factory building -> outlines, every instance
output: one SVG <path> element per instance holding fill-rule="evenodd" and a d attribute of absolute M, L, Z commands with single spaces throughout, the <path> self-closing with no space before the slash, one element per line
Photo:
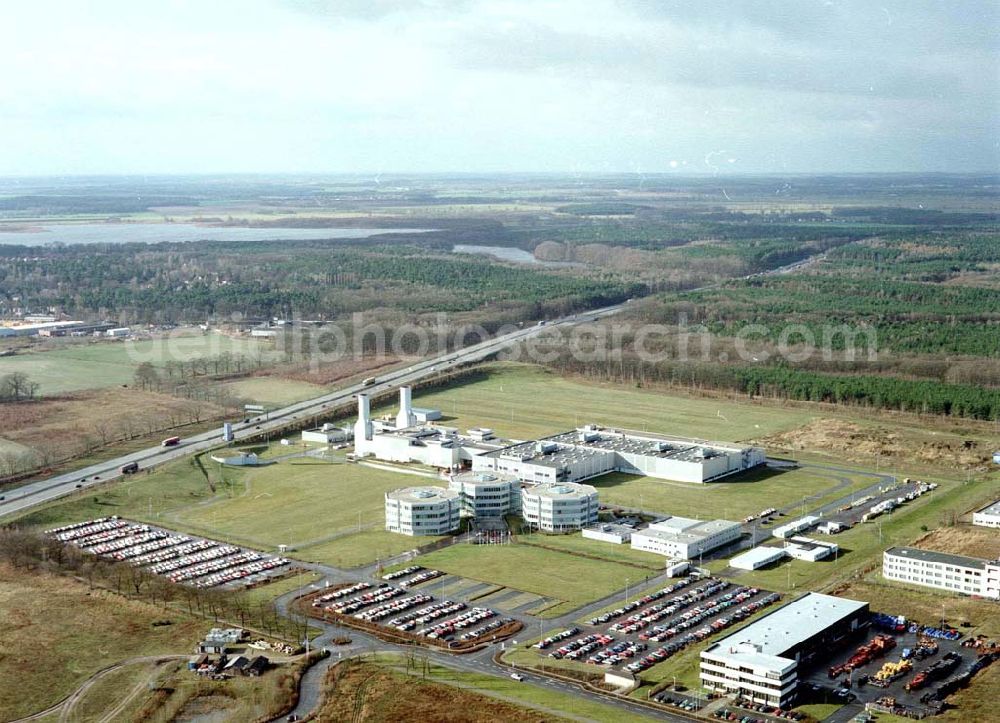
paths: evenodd
<path fill-rule="evenodd" d="M 326 444 L 339 443 L 348 441 L 353 438 L 353 430 L 349 427 L 339 427 L 329 423 L 325 423 L 319 428 L 301 431 L 301 441 L 308 442 Z"/>
<path fill-rule="evenodd" d="M 412 408 L 410 387 L 400 389 L 400 409 L 395 418 L 388 420 L 372 420 L 369 397 L 365 394 L 358 394 L 358 419 L 354 427 L 355 454 L 359 457 L 371 456 L 377 459 L 405 463 L 416 463 L 451 470 L 470 465 L 475 456 L 504 447 L 508 442 L 495 439 L 491 429 L 471 428 L 466 436 L 460 435 L 456 428 L 419 423 L 419 417 L 441 417 L 437 410 Z"/>
<path fill-rule="evenodd" d="M 893 547 L 883 553 L 883 577 L 891 580 L 958 593 L 995 599 L 1000 599 L 1000 562 L 909 547 Z"/>
<path fill-rule="evenodd" d="M 793 537 L 785 541 L 785 550 L 789 556 L 795 559 L 811 562 L 822 560 L 836 555 L 840 547 L 835 543 L 803 537 Z"/>
<path fill-rule="evenodd" d="M 633 549 L 654 553 L 677 559 L 693 559 L 739 539 L 742 533 L 740 523 L 723 520 L 704 521 L 680 517 L 670 517 L 665 520 L 651 524 L 647 528 L 633 531 L 630 544 Z"/>
<path fill-rule="evenodd" d="M 583 528 L 582 533 L 582 538 L 591 539 L 614 544 L 621 544 L 630 543 L 632 535 L 635 531 L 633 527 L 624 525 L 607 523 L 600 523 Z"/>
<path fill-rule="evenodd" d="M 542 483 L 521 488 L 521 516 L 531 526 L 544 532 L 560 532 L 580 529 L 597 522 L 599 504 L 597 492 L 593 486 L 573 483 Z"/>
<path fill-rule="evenodd" d="M 461 504 L 459 493 L 443 488 L 427 486 L 406 488 L 385 493 L 385 525 L 387 531 L 413 536 L 449 534 L 459 529 Z"/>
<path fill-rule="evenodd" d="M 786 558 L 788 554 L 785 549 L 781 548 L 765 546 L 759 546 L 745 552 L 732 558 L 729 563 L 729 566 L 736 569 L 751 571 L 762 568 Z"/>
<path fill-rule="evenodd" d="M 797 534 L 815 527 L 821 522 L 821 518 L 814 516 L 807 516 L 790 522 L 776 528 L 772 531 L 772 536 L 779 539 L 785 539 Z"/>
<path fill-rule="evenodd" d="M 513 513 L 519 514 L 521 508 L 520 481 L 515 477 L 498 473 L 476 472 L 464 472 L 451 477 L 448 488 L 460 495 L 462 513 L 466 516 L 478 518 L 499 517 Z"/>
<path fill-rule="evenodd" d="M 491 469 L 513 474 L 524 480 L 538 482 L 578 482 L 610 472 L 621 472 L 677 481 L 703 483 L 719 479 L 764 463 L 765 455 L 763 448 L 736 446 L 678 437 L 668 437 L 588 425 L 579 429 L 532 441 L 518 443 L 484 454 L 473 460 L 473 469 Z"/>
<path fill-rule="evenodd" d="M 797 600 L 764 616 L 746 627 L 708 647 L 700 655 L 700 678 L 703 686 L 719 692 L 737 694 L 753 701 L 787 709 L 795 702 L 800 674 L 813 667 L 857 633 L 868 627 L 870 616 L 868 603 L 815 593 L 808 593 Z"/>
<path fill-rule="evenodd" d="M 1000 528 L 1000 501 L 996 501 L 984 508 L 973 513 L 972 524 L 983 527 Z"/>

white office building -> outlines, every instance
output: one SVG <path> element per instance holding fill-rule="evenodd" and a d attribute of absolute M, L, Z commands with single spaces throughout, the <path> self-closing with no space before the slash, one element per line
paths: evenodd
<path fill-rule="evenodd" d="M 1000 528 L 1000 501 L 997 501 L 980 510 L 973 513 L 972 524 L 978 526 L 994 528 Z"/>
<path fill-rule="evenodd" d="M 796 700 L 799 675 L 828 657 L 831 650 L 841 647 L 851 636 L 870 625 L 868 603 L 815 593 L 808 594 L 772 612 L 705 649 L 700 655 L 700 678 L 703 686 L 722 693 L 737 694 L 753 701 L 783 708 L 789 708 Z"/>
<path fill-rule="evenodd" d="M 835 543 L 803 537 L 793 537 L 786 540 L 785 549 L 788 554 L 792 558 L 809 562 L 814 562 L 834 556 L 839 552 L 839 546 Z"/>
<path fill-rule="evenodd" d="M 631 545 L 633 549 L 649 552 L 677 559 L 693 559 L 739 539 L 742 533 L 740 523 L 723 520 L 705 521 L 680 517 L 671 517 L 650 525 L 646 528 L 634 531 L 631 536 Z"/>
<path fill-rule="evenodd" d="M 413 536 L 430 535 L 444 535 L 458 530 L 460 525 L 460 511 L 461 507 L 459 494 L 448 489 L 428 486 L 429 487 L 413 487 L 385 493 L 385 527 L 387 531 Z"/>
<path fill-rule="evenodd" d="M 909 547 L 893 547 L 883 553 L 883 577 L 891 580 L 958 593 L 996 599 L 1000 599 L 1000 561 L 993 561 Z"/>
<path fill-rule="evenodd" d="M 513 474 L 524 480 L 539 482 L 577 482 L 611 472 L 620 472 L 670 480 L 698 483 L 710 482 L 764 463 L 765 455 L 763 448 L 740 446 L 680 437 L 673 437 L 588 425 L 575 430 L 554 435 L 535 441 L 522 442 L 489 452 L 473 460 L 473 469 L 491 469 Z"/>
<path fill-rule="evenodd" d="M 560 532 L 580 529 L 597 522 L 599 504 L 597 491 L 590 485 L 570 483 L 542 484 L 521 487 L 521 516 L 530 526 L 545 532 Z"/>
<path fill-rule="evenodd" d="M 460 495 L 462 513 L 466 516 L 478 518 L 491 517 L 501 517 L 508 514 L 520 512 L 520 481 L 515 477 L 500 473 L 478 472 L 465 472 L 451 476 L 448 488 Z"/>

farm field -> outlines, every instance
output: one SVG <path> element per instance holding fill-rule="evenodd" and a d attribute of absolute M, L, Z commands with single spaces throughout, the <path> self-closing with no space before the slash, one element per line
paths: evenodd
<path fill-rule="evenodd" d="M 541 617 L 555 617 L 624 588 L 629 583 L 638 584 L 653 573 L 611 561 L 591 559 L 528 545 L 474 545 L 461 543 L 420 556 L 414 563 L 464 577 L 563 601 L 541 612 Z"/>
<path fill-rule="evenodd" d="M 166 612 L 160 607 L 96 590 L 90 592 L 84 583 L 42 572 L 18 570 L 4 565 L 0 570 L 0 648 L 0 679 L 18 684 L 0 686 L 0 719 L 9 720 L 42 710 L 65 697 L 93 673 L 116 662 L 138 656 L 188 653 L 197 637 L 205 632 L 206 621 L 193 619 L 176 610 Z M 166 618 L 173 622 L 169 626 L 152 627 L 151 622 Z"/>
<path fill-rule="evenodd" d="M 266 358 L 273 353 L 268 346 L 249 339 L 237 339 L 217 333 L 204 334 L 198 333 L 135 341 L 86 341 L 70 343 L 50 350 L 26 351 L 10 357 L 0 357 L 0 376 L 15 372 L 23 372 L 40 385 L 39 393 L 46 396 L 84 389 L 132 384 L 135 370 L 140 363 L 148 362 L 161 367 L 167 360 L 185 361 L 201 357 L 214 357 L 226 352 Z"/>

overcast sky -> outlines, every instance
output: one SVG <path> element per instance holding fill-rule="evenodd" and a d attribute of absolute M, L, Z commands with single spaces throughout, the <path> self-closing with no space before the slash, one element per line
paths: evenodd
<path fill-rule="evenodd" d="M 83 173 L 497 171 L 617 172 L 747 172 L 994 171 L 1000 168 L 999 4 L 995 1 L 769 0 L 496 0 L 175 0 L 7 0 L 0 15 L 0 175 Z"/>

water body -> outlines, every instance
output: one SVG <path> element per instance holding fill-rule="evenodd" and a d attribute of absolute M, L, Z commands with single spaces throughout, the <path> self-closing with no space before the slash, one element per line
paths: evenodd
<path fill-rule="evenodd" d="M 69 245 L 105 243 L 155 243 L 160 242 L 221 241 L 309 240 L 318 239 L 354 239 L 389 233 L 422 233 L 429 229 L 383 228 L 277 228 L 217 227 L 178 223 L 92 223 L 88 224 L 63 224 L 41 225 L 32 231 L 17 231 L 5 232 L 0 225 L 0 244 L 38 246 L 50 243 L 61 243 Z"/>
<path fill-rule="evenodd" d="M 555 267 L 562 267 L 579 266 L 580 264 L 573 262 L 545 261 L 538 259 L 532 254 L 520 248 L 511 247 L 476 245 L 460 245 L 453 246 L 452 252 L 486 255 L 491 256 L 501 260 L 510 262 Z"/>

